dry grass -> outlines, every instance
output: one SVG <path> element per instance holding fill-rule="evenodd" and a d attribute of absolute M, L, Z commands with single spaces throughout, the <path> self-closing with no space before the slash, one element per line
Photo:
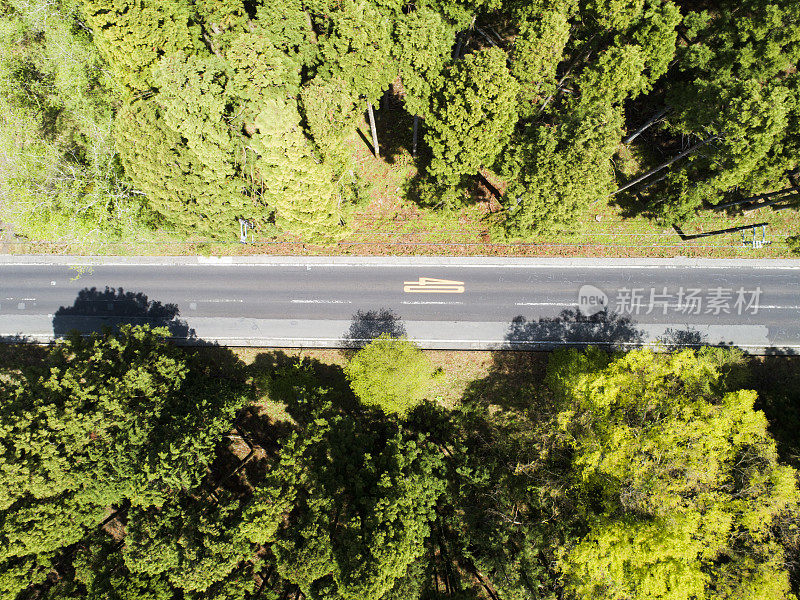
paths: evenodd
<path fill-rule="evenodd" d="M 498 353 L 486 351 L 437 351 L 424 351 L 430 358 L 435 368 L 440 368 L 443 374 L 429 392 L 429 397 L 447 408 L 454 408 L 459 404 L 468 386 L 475 381 L 488 377 L 496 367 Z M 345 351 L 334 349 L 259 348 L 231 348 L 230 350 L 247 365 L 252 365 L 259 355 L 268 354 L 282 354 L 288 357 L 299 360 L 305 359 L 343 368 L 348 363 Z M 257 401 L 259 410 L 274 420 L 292 420 L 286 411 L 286 406 L 269 398 L 263 390 L 259 390 Z M 527 353 L 503 352 L 504 357 Z"/>

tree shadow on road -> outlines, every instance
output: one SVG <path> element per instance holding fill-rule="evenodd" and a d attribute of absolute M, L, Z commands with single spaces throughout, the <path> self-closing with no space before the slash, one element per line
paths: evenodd
<path fill-rule="evenodd" d="M 84 289 L 80 291 L 72 306 L 59 308 L 53 318 L 53 328 L 55 336 L 61 338 L 74 331 L 84 336 L 93 333 L 100 333 L 106 328 L 117 329 L 121 324 L 146 325 L 152 327 L 167 327 L 172 338 L 176 340 L 197 340 L 194 330 L 189 328 L 186 322 L 178 318 L 179 312 L 178 305 L 151 300 L 143 293 L 126 292 L 121 288 L 116 289 L 108 287 L 101 291 L 94 287 Z"/>
<path fill-rule="evenodd" d="M 523 350 L 550 350 L 566 346 L 584 348 L 590 345 L 602 346 L 612 349 L 621 349 L 625 347 L 641 345 L 645 341 L 643 331 L 637 329 L 634 321 L 629 317 L 605 310 L 592 315 L 585 315 L 579 310 L 565 309 L 557 317 L 542 318 L 537 321 L 528 321 L 522 316 L 514 317 L 506 337 L 508 348 Z"/>
<path fill-rule="evenodd" d="M 673 351 L 689 348 L 696 349 L 707 344 L 707 335 L 688 326 L 684 329 L 667 328 L 663 334 L 658 341 L 662 343 L 666 350 Z"/>
<path fill-rule="evenodd" d="M 343 346 L 346 350 L 346 355 L 350 355 L 354 351 L 361 348 L 379 336 L 385 334 L 393 338 L 399 338 L 406 335 L 406 329 L 400 317 L 391 310 L 386 308 L 382 308 L 377 310 L 359 311 L 354 315 L 349 329 L 342 338 Z"/>

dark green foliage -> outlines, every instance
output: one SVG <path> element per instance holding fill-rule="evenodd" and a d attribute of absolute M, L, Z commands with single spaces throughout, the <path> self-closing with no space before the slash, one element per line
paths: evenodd
<path fill-rule="evenodd" d="M 250 557 L 254 548 L 243 536 L 239 528 L 242 521 L 238 502 L 223 498 L 214 504 L 210 499 L 200 501 L 190 497 L 183 497 L 176 501 L 171 501 L 158 508 L 130 510 L 128 517 L 128 523 L 123 553 L 125 564 L 131 572 L 151 577 L 163 575 L 176 587 L 191 592 L 203 592 L 216 583 L 222 581 L 244 560 Z"/>
<path fill-rule="evenodd" d="M 321 414 L 309 427 L 312 443 L 302 448 L 304 454 L 292 456 L 299 474 L 300 504 L 291 525 L 280 534 L 274 546 L 278 570 L 282 577 L 298 586 L 309 597 L 324 593 L 343 599 L 381 598 L 401 582 L 409 569 L 424 553 L 424 542 L 430 531 L 434 505 L 444 489 L 441 475 L 442 457 L 426 439 L 405 436 L 391 425 L 360 423 L 348 417 L 329 416 L 324 421 Z"/>
<path fill-rule="evenodd" d="M 612 356 L 596 349 L 559 351 L 548 359 L 537 353 L 499 353 L 490 375 L 469 385 L 462 405 L 453 410 L 423 402 L 401 422 L 355 402 L 341 368 L 312 361 L 294 362 L 280 352 L 260 356 L 251 372 L 272 403 L 283 403 L 291 419 L 278 424 L 255 405 L 240 413 L 233 432 L 230 412 L 244 393 L 241 365 L 217 348 L 187 353 L 164 344 L 159 334 L 125 327 L 117 336 L 65 342 L 50 351 L 44 365 L 4 371 L 4 440 L 17 440 L 2 457 L 31 447 L 30 461 L 7 461 L 1 472 L 10 484 L 17 469 L 41 462 L 22 482 L 29 489 L 24 500 L 9 497 L 16 488 L 6 485 L 6 508 L 0 516 L 4 546 L 0 566 L 0 591 L 13 600 L 31 597 L 53 600 L 251 600 L 296 594 L 333 600 L 409 600 L 442 596 L 471 599 L 490 593 L 506 600 L 581 598 L 689 600 L 794 600 L 787 565 L 796 561 L 798 498 L 795 470 L 778 462 L 778 452 L 796 462 L 793 420 L 776 428 L 780 449 L 769 435 L 765 416 L 752 408 L 757 395 L 741 386 L 755 384 L 766 392 L 761 404 L 772 418 L 781 411 L 791 418 L 791 363 L 782 371 L 752 365 L 738 352 L 718 348 L 657 354 L 645 349 Z M 27 384 L 39 402 L 22 412 Z M 8 424 L 24 420 L 25 429 L 9 429 Z"/>
<path fill-rule="evenodd" d="M 45 555 L 82 538 L 87 527 L 101 522 L 108 507 L 126 502 L 142 506 L 159 505 L 176 490 L 193 487 L 205 473 L 214 445 L 246 398 L 246 388 L 234 367 L 221 378 L 205 371 L 206 367 L 163 342 L 168 331 L 123 327 L 117 334 L 71 339 L 53 347 L 41 368 L 26 369 L 3 384 L 0 429 L 3 433 L 0 472 L 3 492 L 0 498 L 0 535 L 3 541 L 0 560 L 36 554 Z"/>
<path fill-rule="evenodd" d="M 433 177 L 437 185 L 445 189 L 458 187 L 467 176 L 475 175 L 481 168 L 491 166 L 506 144 L 517 119 L 515 104 L 517 85 L 507 68 L 505 53 L 498 49 L 494 48 L 468 55 L 464 60 L 447 67 L 443 77 L 442 85 L 433 98 L 425 138 L 433 153 L 433 158 L 427 172 Z M 430 198 L 435 203 L 439 198 Z"/>
<path fill-rule="evenodd" d="M 586 30 L 586 21 L 574 32 L 566 28 L 574 6 L 567 4 L 543 13 L 529 15 L 518 43 L 522 51 L 535 39 L 541 39 L 540 56 L 529 52 L 522 56 L 514 55 L 512 70 L 522 83 L 521 108 L 529 121 L 515 134 L 510 152 L 501 160 L 502 172 L 512 180 L 503 198 L 507 220 L 493 233 L 500 238 L 524 238 L 534 233 L 549 233 L 567 228 L 586 206 L 609 195 L 616 188 L 611 160 L 621 140 L 625 121 L 624 103 L 650 90 L 657 79 L 663 75 L 675 52 L 676 30 L 681 16 L 672 2 L 590 2 L 583 8 L 595 24 Z M 565 74 L 556 82 L 554 71 L 561 60 L 555 52 L 571 52 Z M 571 95 L 563 98 L 564 86 L 571 80 Z"/>
<path fill-rule="evenodd" d="M 663 184 L 654 186 L 653 194 L 667 200 L 657 211 L 665 221 L 678 222 L 685 219 L 704 203 L 717 204 L 730 192 L 746 196 L 779 186 L 785 171 L 798 167 L 797 149 L 798 137 L 796 125 L 799 112 L 796 66 L 800 57 L 800 6 L 790 1 L 753 0 L 745 2 L 719 2 L 714 13 L 706 11 L 689 12 L 685 18 L 689 43 L 680 52 L 678 65 L 682 73 L 669 81 L 668 103 L 675 109 L 669 123 L 672 131 L 704 140 L 716 134 L 719 139 L 688 158 L 679 171 L 675 166 Z"/>

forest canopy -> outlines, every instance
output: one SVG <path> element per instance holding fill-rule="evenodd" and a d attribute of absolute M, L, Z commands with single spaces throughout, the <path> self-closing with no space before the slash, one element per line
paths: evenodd
<path fill-rule="evenodd" d="M 165 341 L 168 330 L 125 326 L 86 338 L 70 337 L 47 348 L 19 347 L 6 352 L 0 387 L 0 595 L 5 599 L 245 600 L 299 598 L 337 600 L 513 600 L 531 598 L 571 600 L 795 600 L 800 581 L 797 408 L 797 376 L 776 385 L 776 368 L 747 360 L 735 350 L 711 348 L 655 353 L 647 349 L 611 354 L 594 348 L 556 351 L 546 360 L 532 353 L 498 353 L 490 371 L 468 384 L 461 400 L 448 408 L 421 384 L 431 377 L 430 359 L 406 340 L 382 337 L 355 354 L 348 350 L 344 366 L 264 351 L 249 366 L 223 348 L 178 349 Z M 381 395 L 369 378 L 386 371 L 391 360 L 397 380 L 407 370 L 406 399 L 397 381 Z"/>
<path fill-rule="evenodd" d="M 724 0 L 700 3 L 668 0 L 423 0 L 287 0 L 280 2 L 245 2 L 237 0 L 0 0 L 0 191 L 3 217 L 23 235 L 55 236 L 93 232 L 125 239 L 156 228 L 199 239 L 235 240 L 244 221 L 265 236 L 286 232 L 323 245 L 343 238 L 370 182 L 354 171 L 352 149 L 346 144 L 361 117 L 390 93 L 421 132 L 416 181 L 408 189 L 416 202 L 442 210 L 469 204 L 478 179 L 489 173 L 502 183 L 491 228 L 493 239 L 518 239 L 568 229 L 583 209 L 618 192 L 626 208 L 666 224 L 679 224 L 701 209 L 796 185 L 800 151 L 800 7 L 795 0 Z"/>

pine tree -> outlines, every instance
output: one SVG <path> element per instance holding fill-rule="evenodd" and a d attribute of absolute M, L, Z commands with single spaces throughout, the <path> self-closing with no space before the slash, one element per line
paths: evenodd
<path fill-rule="evenodd" d="M 276 98 L 262 102 L 262 109 L 255 121 L 256 133 L 250 138 L 249 147 L 254 152 L 255 168 L 268 204 L 276 209 L 276 223 L 280 228 L 300 235 L 306 240 L 324 243 L 333 242 L 345 233 L 341 223 L 341 199 L 332 181 L 333 175 L 329 166 L 315 158 L 302 129 L 296 101 Z"/>
<path fill-rule="evenodd" d="M 299 587 L 304 595 L 324 594 L 344 600 L 383 597 L 404 581 L 411 567 L 424 552 L 423 543 L 429 532 L 435 503 L 442 492 L 441 458 L 427 440 L 406 437 L 398 431 L 327 413 L 314 411 L 308 434 L 311 441 L 283 460 L 296 466 L 299 502 L 289 526 L 281 530 L 273 547 L 280 576 Z"/>
<path fill-rule="evenodd" d="M 119 331 L 85 339 L 75 337 L 53 346 L 41 368 L 29 368 L 3 386 L 0 431 L 4 431 L 4 451 L 0 457 L 0 540 L 0 561 L 31 555 L 47 555 L 82 538 L 86 528 L 102 521 L 108 507 L 127 501 L 144 506 L 162 503 L 176 489 L 194 487 L 204 473 L 215 443 L 247 396 L 243 381 L 234 371 L 227 379 L 216 378 L 204 372 L 202 365 L 163 342 L 168 330 L 122 326 Z"/>
<path fill-rule="evenodd" d="M 729 191 L 746 196 L 775 187 L 786 171 L 798 167 L 798 158 L 790 149 L 797 147 L 797 131 L 789 125 L 798 118 L 796 66 L 800 58 L 800 10 L 795 2 L 762 0 L 754 0 L 743 3 L 722 2 L 714 14 L 704 11 L 691 11 L 685 18 L 688 44 L 680 52 L 678 66 L 683 74 L 669 79 L 667 101 L 673 109 L 669 119 L 670 131 L 703 140 L 716 136 L 715 141 L 671 168 L 665 180 L 650 187 L 649 197 L 662 200 L 656 209 L 663 220 L 674 223 L 684 220 L 703 204 L 718 204 Z"/>
<path fill-rule="evenodd" d="M 190 25 L 192 10 L 187 0 L 173 0 L 166 2 L 155 0 L 82 0 L 82 8 L 88 24 L 95 34 L 95 44 L 120 82 L 134 91 L 146 91 L 155 86 L 151 70 L 161 56 L 168 55 L 178 51 L 199 51 L 202 47 Z"/>
<path fill-rule="evenodd" d="M 498 238 L 519 238 L 562 230 L 572 224 L 583 207 L 611 194 L 616 188 L 611 160 L 623 135 L 625 102 L 649 91 L 657 79 L 663 75 L 674 53 L 680 15 L 674 4 L 648 1 L 633 3 L 591 3 L 585 7 L 593 16 L 594 27 L 584 31 L 578 30 L 567 47 L 573 53 L 559 81 L 545 77 L 542 84 L 550 87 L 546 98 L 536 95 L 520 98 L 528 117 L 515 134 L 509 152 L 502 157 L 500 171 L 511 181 L 501 201 L 506 208 L 505 221 L 492 232 Z M 531 12 L 523 30 L 554 37 L 547 43 L 558 50 L 565 38 L 564 24 L 573 7 L 566 4 L 559 12 L 549 11 L 537 19 Z M 523 77 L 523 90 L 531 88 L 538 94 L 538 83 L 531 79 L 538 69 L 553 69 L 557 63 L 528 55 L 529 62 L 515 58 L 517 76 Z M 569 97 L 563 98 L 564 89 L 569 79 L 573 80 Z M 522 49 L 528 43 L 523 36 Z"/>
<path fill-rule="evenodd" d="M 427 172 L 444 194 L 460 185 L 465 177 L 477 174 L 480 168 L 491 166 L 508 141 L 517 119 L 515 104 L 518 85 L 507 69 L 505 53 L 496 47 L 469 55 L 447 68 L 440 88 L 433 98 L 425 139 L 434 154 Z"/>

